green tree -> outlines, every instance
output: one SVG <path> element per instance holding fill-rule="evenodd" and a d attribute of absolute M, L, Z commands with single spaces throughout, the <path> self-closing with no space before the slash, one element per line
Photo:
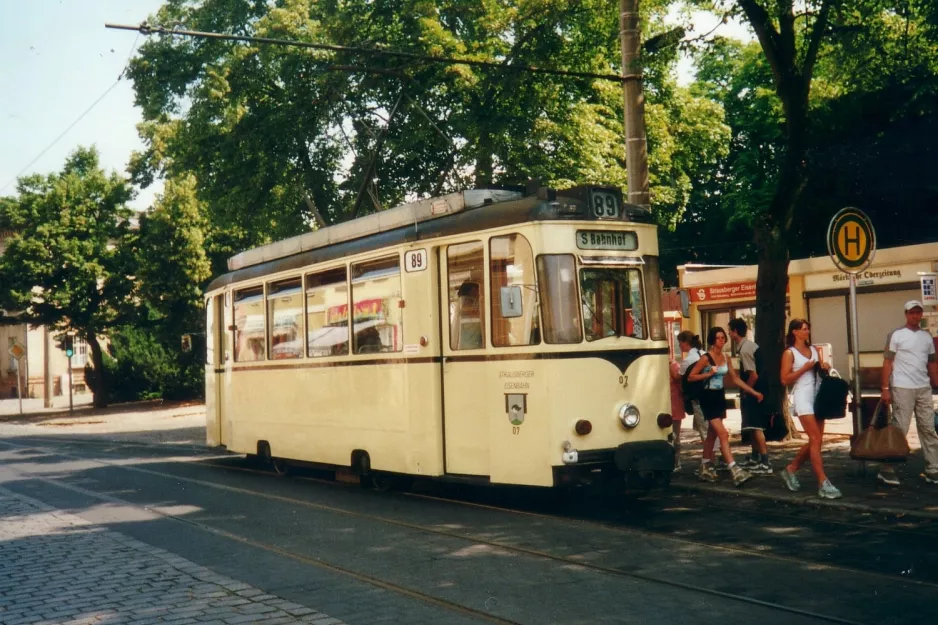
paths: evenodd
<path fill-rule="evenodd" d="M 719 39 L 699 54 L 696 94 L 721 102 L 732 130 L 731 150 L 719 167 L 712 195 L 690 210 L 692 214 L 708 206 L 734 230 L 752 229 L 752 245 L 741 248 L 758 262 L 757 295 L 757 341 L 766 351 L 767 374 L 779 392 L 778 371 L 783 344 L 788 263 L 792 254 L 809 255 L 823 252 L 825 226 L 835 209 L 851 204 L 871 209 L 870 191 L 882 193 L 891 185 L 874 172 L 873 161 L 883 165 L 883 154 L 869 151 L 875 145 L 911 157 L 894 132 L 908 124 L 921 131 L 931 126 L 921 112 L 934 106 L 934 30 L 928 19 L 931 4 L 923 2 L 809 0 L 801 4 L 755 0 L 720 0 L 701 4 L 742 18 L 756 35 L 756 43 L 741 44 Z M 887 199 L 892 218 L 879 220 L 888 228 L 907 228 L 893 197 Z M 695 224 L 709 239 L 727 235 L 700 219 Z M 935 194 L 923 189 L 917 205 Z M 777 406 L 782 394 L 776 391 L 769 400 Z M 878 109 L 872 127 L 866 117 Z M 737 256 L 734 248 L 733 263 L 744 259 Z M 909 142 L 921 148 L 923 140 Z"/>
<path fill-rule="evenodd" d="M 581 182 L 625 183 L 621 89 L 617 83 L 388 57 L 163 36 L 145 43 L 130 72 L 145 121 L 140 130 L 148 146 L 132 163 L 135 180 L 145 185 L 156 176 L 194 175 L 199 199 L 209 206 L 212 224 L 234 249 L 308 230 L 314 223 L 331 224 L 420 195 L 433 195 L 474 184 L 510 184 L 538 178 L 548 183 Z M 440 56 L 457 56 L 496 63 L 611 74 L 618 70 L 618 16 L 614 6 L 600 0 L 516 0 L 509 2 L 394 0 L 387 2 L 285 0 L 274 5 L 238 0 L 195 2 L 176 0 L 161 8 L 155 22 L 190 28 Z M 652 193 L 664 223 L 673 223 L 688 200 L 700 154 L 711 155 L 726 143 L 713 128 L 727 132 L 719 108 L 674 86 L 672 77 L 677 48 L 665 46 L 647 57 Z M 651 34 L 662 30 L 667 2 L 657 0 L 644 5 Z"/>
<path fill-rule="evenodd" d="M 195 196 L 195 180 L 191 177 L 168 180 L 153 208 L 140 216 L 136 253 L 136 274 L 140 301 L 148 307 L 150 316 L 155 317 L 174 334 L 196 331 L 203 323 L 202 287 L 211 276 L 211 268 L 207 251 L 206 236 L 209 226 L 202 206 Z"/>
<path fill-rule="evenodd" d="M 132 248 L 135 237 L 129 220 L 131 212 L 126 205 L 133 195 L 128 182 L 115 173 L 107 173 L 101 169 L 95 148 L 79 148 L 67 159 L 61 172 L 21 178 L 18 182 L 19 198 L 4 201 L 4 220 L 15 233 L 0 261 L 0 309 L 21 312 L 15 321 L 51 326 L 58 330 L 73 330 L 89 345 L 97 382 L 93 387 L 95 406 L 107 405 L 109 391 L 103 365 L 102 339 L 110 328 L 120 324 L 133 311 L 134 269 Z"/>

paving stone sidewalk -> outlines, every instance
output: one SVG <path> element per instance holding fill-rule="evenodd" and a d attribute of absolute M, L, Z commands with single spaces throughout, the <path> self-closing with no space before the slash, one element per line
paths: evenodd
<path fill-rule="evenodd" d="M 339 625 L 344 622 L 309 608 L 266 593 L 262 590 L 221 575 L 167 551 L 152 547 L 118 532 L 96 526 L 80 518 L 0 487 L 0 623 L 7 625 L 31 624 L 102 625 L 167 623 L 174 625 L 236 625 L 241 623 Z"/>
<path fill-rule="evenodd" d="M 864 466 L 849 457 L 851 421 L 847 418 L 830 422 L 822 450 L 825 470 L 829 478 L 843 493 L 843 498 L 835 500 L 823 500 L 817 497 L 817 485 L 809 463 L 802 466 L 798 474 L 802 488 L 797 492 L 788 491 L 778 473 L 791 462 L 798 449 L 807 442 L 807 438 L 780 443 L 769 443 L 769 453 L 775 473 L 769 476 L 757 476 L 739 488 L 734 488 L 729 473 L 721 473 L 720 479 L 713 484 L 699 482 L 694 474 L 700 463 L 702 448 L 699 438 L 686 422 L 682 430 L 683 446 L 683 468 L 673 476 L 672 485 L 676 488 L 699 491 L 717 496 L 739 496 L 781 501 L 803 505 L 834 508 L 898 518 L 909 517 L 938 521 L 938 486 L 924 481 L 924 463 L 914 422 L 908 436 L 912 453 L 907 462 L 894 465 L 903 483 L 898 487 L 887 486 L 876 479 L 879 463 L 868 463 Z M 742 461 L 750 447 L 741 443 L 739 436 L 739 410 L 728 411 L 727 424 L 731 433 L 731 443 L 735 457 Z"/>

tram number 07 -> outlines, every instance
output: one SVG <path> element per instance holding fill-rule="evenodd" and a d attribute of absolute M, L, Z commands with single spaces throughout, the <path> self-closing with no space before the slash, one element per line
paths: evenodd
<path fill-rule="evenodd" d="M 428 257 L 426 248 L 417 250 L 406 251 L 404 255 L 404 266 L 406 272 L 417 272 L 427 270 L 428 262 Z"/>

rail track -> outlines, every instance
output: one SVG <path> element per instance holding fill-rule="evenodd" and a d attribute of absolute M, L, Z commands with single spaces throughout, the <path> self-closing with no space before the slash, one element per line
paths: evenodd
<path fill-rule="evenodd" d="M 125 444 L 102 441 L 53 440 L 44 437 L 39 444 L 21 439 L 19 443 L 3 442 L 4 446 L 36 451 L 93 462 L 119 469 L 254 497 L 395 526 L 494 548 L 510 553 L 549 560 L 606 575 L 634 579 L 696 593 L 749 604 L 825 622 L 851 623 L 855 621 L 696 584 L 690 584 L 658 576 L 590 562 L 479 535 L 406 521 L 386 515 L 369 513 L 294 497 L 221 483 L 209 479 L 195 478 L 100 458 L 100 452 L 95 456 L 61 450 L 58 443 L 84 448 L 107 447 L 119 450 L 139 447 L 165 453 L 165 447 L 140 443 Z M 648 540 L 663 540 L 676 544 L 814 567 L 896 581 L 898 576 L 855 568 L 820 563 L 814 560 L 792 557 L 658 533 L 614 523 L 501 506 L 424 493 L 402 493 L 406 498 L 431 500 L 449 505 L 474 507 L 508 515 L 521 515 L 553 522 L 592 527 Z M 228 539 L 315 566 L 332 570 L 389 590 L 467 615 L 471 615 L 490 622 L 503 623 L 515 622 L 459 604 L 383 579 L 331 563 L 319 558 L 289 552 L 275 545 L 214 527 L 182 516 L 160 513 L 166 517 Z M 219 458 L 193 454 L 190 459 L 202 460 L 195 465 L 209 469 L 249 473 L 268 479 L 275 479 L 271 473 Z M 115 499 L 110 496 L 66 483 L 59 479 L 38 476 L 42 481 L 101 499 Z M 300 476 L 296 479 L 347 489 L 347 484 L 311 476 Z M 902 582 L 927 587 L 938 587 L 934 582 L 904 578 Z M 138 505 L 117 499 L 124 505 Z"/>

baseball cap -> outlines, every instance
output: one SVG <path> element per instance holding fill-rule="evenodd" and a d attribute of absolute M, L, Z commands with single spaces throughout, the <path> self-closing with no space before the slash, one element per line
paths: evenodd
<path fill-rule="evenodd" d="M 924 310 L 924 307 L 922 303 L 916 300 L 911 300 L 906 302 L 903 309 L 907 312 L 911 310 L 916 307 Z"/>

